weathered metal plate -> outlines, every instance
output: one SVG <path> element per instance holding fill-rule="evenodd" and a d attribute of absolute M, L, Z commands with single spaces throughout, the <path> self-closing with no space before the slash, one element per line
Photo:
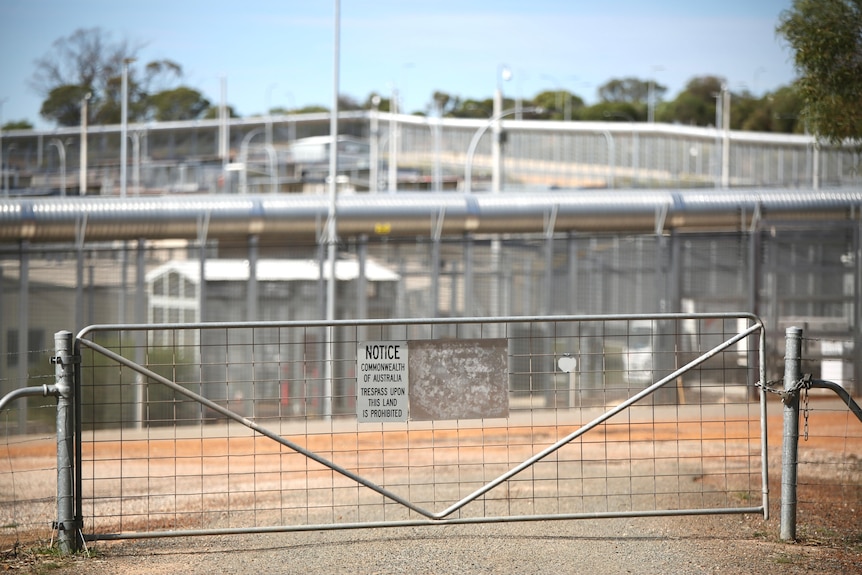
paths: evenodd
<path fill-rule="evenodd" d="M 507 354 L 507 339 L 476 339 L 470 340 L 409 341 L 409 380 L 410 418 L 414 420 L 440 420 L 494 418 L 507 418 L 509 413 Z"/>

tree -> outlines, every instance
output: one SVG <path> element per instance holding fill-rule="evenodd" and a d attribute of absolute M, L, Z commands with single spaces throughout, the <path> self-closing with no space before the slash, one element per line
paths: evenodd
<path fill-rule="evenodd" d="M 439 108 L 441 116 L 446 117 L 451 115 L 453 111 L 460 106 L 460 98 L 441 91 L 435 91 L 432 95 L 432 100 L 434 103 L 431 107 L 435 107 Z"/>
<path fill-rule="evenodd" d="M 338 98 L 338 103 L 339 111 L 355 111 L 363 109 L 363 107 L 357 100 L 350 96 L 344 94 L 340 94 Z"/>
<path fill-rule="evenodd" d="M 153 95 L 148 98 L 148 104 L 154 119 L 158 121 L 173 121 L 197 119 L 211 106 L 210 102 L 198 91 L 188 87 L 182 86 L 172 90 L 165 90 Z"/>
<path fill-rule="evenodd" d="M 763 104 L 762 100 L 754 97 L 747 89 L 739 93 L 731 93 L 730 130 L 749 130 L 753 128 L 745 127 L 751 124 L 752 118 L 757 115 Z"/>
<path fill-rule="evenodd" d="M 547 119 L 562 120 L 566 119 L 566 113 L 568 110 L 570 120 L 579 118 L 579 112 L 584 106 L 584 102 L 582 98 L 565 90 L 554 90 L 552 91 L 543 91 L 535 96 L 533 103 L 543 109 L 542 117 Z"/>
<path fill-rule="evenodd" d="M 667 106 L 663 106 L 659 115 L 662 120 L 678 122 L 682 124 L 702 126 L 714 125 L 716 116 L 716 96 L 720 93 L 725 82 L 722 78 L 714 76 L 700 76 L 690 80 L 683 91 L 671 102 Z"/>
<path fill-rule="evenodd" d="M 862 0 L 794 0 L 792 8 L 781 13 L 777 30 L 789 43 L 794 52 L 794 61 L 799 77 L 797 84 L 803 104 L 803 116 L 811 131 L 836 143 L 846 140 L 852 140 L 862 144 Z"/>
<path fill-rule="evenodd" d="M 644 107 L 628 102 L 611 102 L 603 101 L 584 109 L 581 115 L 581 119 L 589 121 L 637 122 L 646 120 Z"/>
<path fill-rule="evenodd" d="M 56 40 L 46 55 L 36 61 L 36 68 L 31 81 L 32 86 L 45 97 L 40 113 L 45 118 L 64 126 L 77 125 L 80 121 L 81 101 L 86 94 L 90 94 L 89 106 L 90 122 L 96 124 L 120 123 L 122 104 L 122 79 L 124 66 L 127 70 L 128 94 L 128 120 L 140 121 L 162 114 L 165 119 L 175 115 L 199 114 L 194 104 L 186 103 L 189 108 L 182 112 L 175 110 L 166 114 L 168 96 L 159 97 L 158 111 L 149 100 L 151 94 L 165 94 L 173 91 L 175 83 L 182 78 L 182 67 L 175 62 L 167 59 L 151 61 L 141 68 L 134 63 L 139 49 L 131 45 L 129 41 L 112 42 L 108 33 L 99 28 L 77 30 L 67 37 Z M 192 95 L 175 92 L 174 97 L 189 97 Z"/>
<path fill-rule="evenodd" d="M 646 81 L 631 77 L 619 79 L 613 79 L 607 82 L 598 89 L 598 96 L 601 101 L 647 105 L 649 101 L 650 89 L 650 81 Z M 652 86 L 653 96 L 657 102 L 662 99 L 667 89 L 666 87 L 653 81 Z"/>
<path fill-rule="evenodd" d="M 1 129 L 4 131 L 19 130 L 32 130 L 34 126 L 32 123 L 24 119 L 21 120 L 11 121 L 4 124 Z"/>
<path fill-rule="evenodd" d="M 56 40 L 49 51 L 35 62 L 36 67 L 31 82 L 32 87 L 45 97 L 41 112 L 42 116 L 61 125 L 68 125 L 73 115 L 70 110 L 76 106 L 80 107 L 80 99 L 87 93 L 91 94 L 90 106 L 95 122 L 115 114 L 99 109 L 105 106 L 112 109 L 118 99 L 119 81 L 125 61 L 136 57 L 139 48 L 131 46 L 128 41 L 113 43 L 108 33 L 99 28 L 77 29 L 69 36 Z"/>
<path fill-rule="evenodd" d="M 389 98 L 384 97 L 375 92 L 371 92 L 362 105 L 362 108 L 369 111 L 375 107 L 375 97 L 377 100 L 376 106 L 379 111 L 386 112 L 390 111 L 391 102 Z"/>
<path fill-rule="evenodd" d="M 144 75 L 143 88 L 145 92 L 149 93 L 166 91 L 170 89 L 173 84 L 173 80 L 181 79 L 183 75 L 182 67 L 177 63 L 171 60 L 163 59 L 149 62 L 144 69 Z"/>
<path fill-rule="evenodd" d="M 488 98 L 480 101 L 471 99 L 464 100 L 459 102 L 457 107 L 452 109 L 451 116 L 458 118 L 490 118 L 493 114 L 494 107 L 492 98 Z"/>
<path fill-rule="evenodd" d="M 770 103 L 769 109 L 771 120 L 770 131 L 785 133 L 803 133 L 805 129 L 805 123 L 803 119 L 803 102 L 796 84 L 783 87 L 768 95 L 767 99 Z"/>
<path fill-rule="evenodd" d="M 208 109 L 204 113 L 203 119 L 220 119 L 220 105 L 210 105 Z M 231 105 L 227 106 L 228 117 L 233 118 L 239 117 Z"/>
<path fill-rule="evenodd" d="M 60 85 L 49 92 L 48 97 L 44 100 L 40 109 L 40 115 L 45 118 L 54 120 L 59 126 L 75 126 L 81 124 L 81 103 L 88 92 L 88 88 L 78 85 Z"/>

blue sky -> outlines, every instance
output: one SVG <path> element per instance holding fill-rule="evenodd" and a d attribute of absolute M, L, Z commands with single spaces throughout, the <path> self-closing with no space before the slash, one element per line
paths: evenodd
<path fill-rule="evenodd" d="M 340 92 L 363 102 L 372 91 L 387 95 L 397 86 L 409 111 L 425 110 L 435 90 L 466 98 L 482 99 L 492 96 L 501 64 L 510 68 L 513 77 L 502 86 L 507 96 L 529 98 L 543 90 L 566 89 L 594 103 L 596 89 L 610 79 L 631 76 L 655 79 L 668 87 L 667 97 L 673 98 L 692 77 L 711 74 L 725 77 L 733 91 L 746 88 L 757 94 L 791 83 L 795 76 L 791 52 L 774 32 L 779 15 L 793 0 L 649 0 L 530 0 L 341 0 Z M 43 97 L 29 87 L 35 60 L 50 53 L 53 41 L 81 28 L 102 27 L 115 42 L 125 39 L 141 46 L 140 63 L 166 58 L 179 62 L 185 71 L 184 83 L 198 89 L 215 104 L 220 98 L 220 77 L 227 79 L 228 101 L 241 116 L 263 113 L 269 106 L 331 105 L 333 88 L 334 0 L 256 0 L 252 1 L 150 0 L 143 2 L 108 0 L 0 0 L 0 97 L 3 121 L 26 119 L 41 128 L 51 127 L 37 115 Z"/>

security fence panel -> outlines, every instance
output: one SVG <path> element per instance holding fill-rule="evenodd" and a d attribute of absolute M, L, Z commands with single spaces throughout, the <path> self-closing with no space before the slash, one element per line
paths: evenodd
<path fill-rule="evenodd" d="M 862 443 L 862 412 L 857 401 L 848 405 L 833 389 L 812 387 L 798 391 L 798 433 L 795 474 L 796 482 L 796 510 L 804 530 L 810 537 L 819 530 L 829 516 L 851 521 L 862 495 L 862 465 L 859 454 Z M 823 325 L 809 324 L 808 329 L 798 326 L 802 337 L 801 372 L 804 377 L 836 385 L 849 394 L 852 390 L 852 372 L 848 360 L 853 344 L 852 338 L 838 330 L 826 333 Z"/>
<path fill-rule="evenodd" d="M 765 405 L 751 382 L 760 377 L 763 326 L 748 314 L 667 314 L 663 315 L 568 316 L 308 322 L 275 322 L 92 326 L 82 331 L 77 342 L 81 356 L 79 505 L 86 539 L 266 530 L 328 529 L 361 526 L 683 514 L 766 513 Z"/>
<path fill-rule="evenodd" d="M 518 113 L 501 118 L 501 182 L 503 190 L 629 188 L 721 188 L 747 186 L 786 187 L 859 186 L 858 151 L 849 146 L 834 146 L 808 135 L 717 130 L 713 128 L 637 122 L 618 117 L 599 122 L 524 119 Z M 129 147 L 127 193 L 132 196 L 185 193 L 230 194 L 299 192 L 326 193 L 327 158 L 307 156 L 308 146 L 325 150 L 330 128 L 328 113 L 312 113 L 229 119 L 227 146 L 234 164 L 226 172 L 221 155 L 222 124 L 218 119 L 128 125 Z M 492 167 L 492 119 L 404 115 L 360 110 L 339 113 L 339 173 L 350 191 L 463 190 L 468 148 L 480 130 L 484 133 L 477 143 L 473 162 L 474 190 L 489 190 Z M 119 160 L 121 126 L 90 126 L 87 141 L 86 191 L 80 192 L 80 154 L 63 152 L 80 149 L 82 136 L 80 127 L 59 128 L 49 132 L 29 130 L 5 131 L 9 149 L 4 185 L 13 194 L 121 195 Z"/>
<path fill-rule="evenodd" d="M 51 533 L 52 518 L 56 517 L 57 470 L 56 453 L 56 399 L 40 395 L 20 398 L 5 405 L 0 411 L 0 500 L 0 547 L 11 550 L 20 541 L 29 541 L 34 533 L 44 536 Z M 4 391 L 0 392 L 0 400 L 13 391 L 51 385 L 54 381 L 53 369 L 49 360 L 53 346 L 50 334 L 46 342 L 38 330 L 18 335 L 11 326 L 3 325 L 9 343 L 8 352 L 2 355 L 5 376 L 0 381 Z"/>

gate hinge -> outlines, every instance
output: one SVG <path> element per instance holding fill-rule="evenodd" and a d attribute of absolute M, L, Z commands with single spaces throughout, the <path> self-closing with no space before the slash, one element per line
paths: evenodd
<path fill-rule="evenodd" d="M 69 361 L 64 364 L 64 356 L 58 356 L 53 356 L 49 359 L 52 365 L 59 365 L 63 366 L 69 364 L 67 365 L 81 364 L 81 355 L 73 355 L 65 356 Z"/>
<path fill-rule="evenodd" d="M 56 531 L 80 531 L 83 527 L 83 521 L 79 519 L 75 519 L 68 521 L 64 522 L 52 521 L 52 529 Z"/>

